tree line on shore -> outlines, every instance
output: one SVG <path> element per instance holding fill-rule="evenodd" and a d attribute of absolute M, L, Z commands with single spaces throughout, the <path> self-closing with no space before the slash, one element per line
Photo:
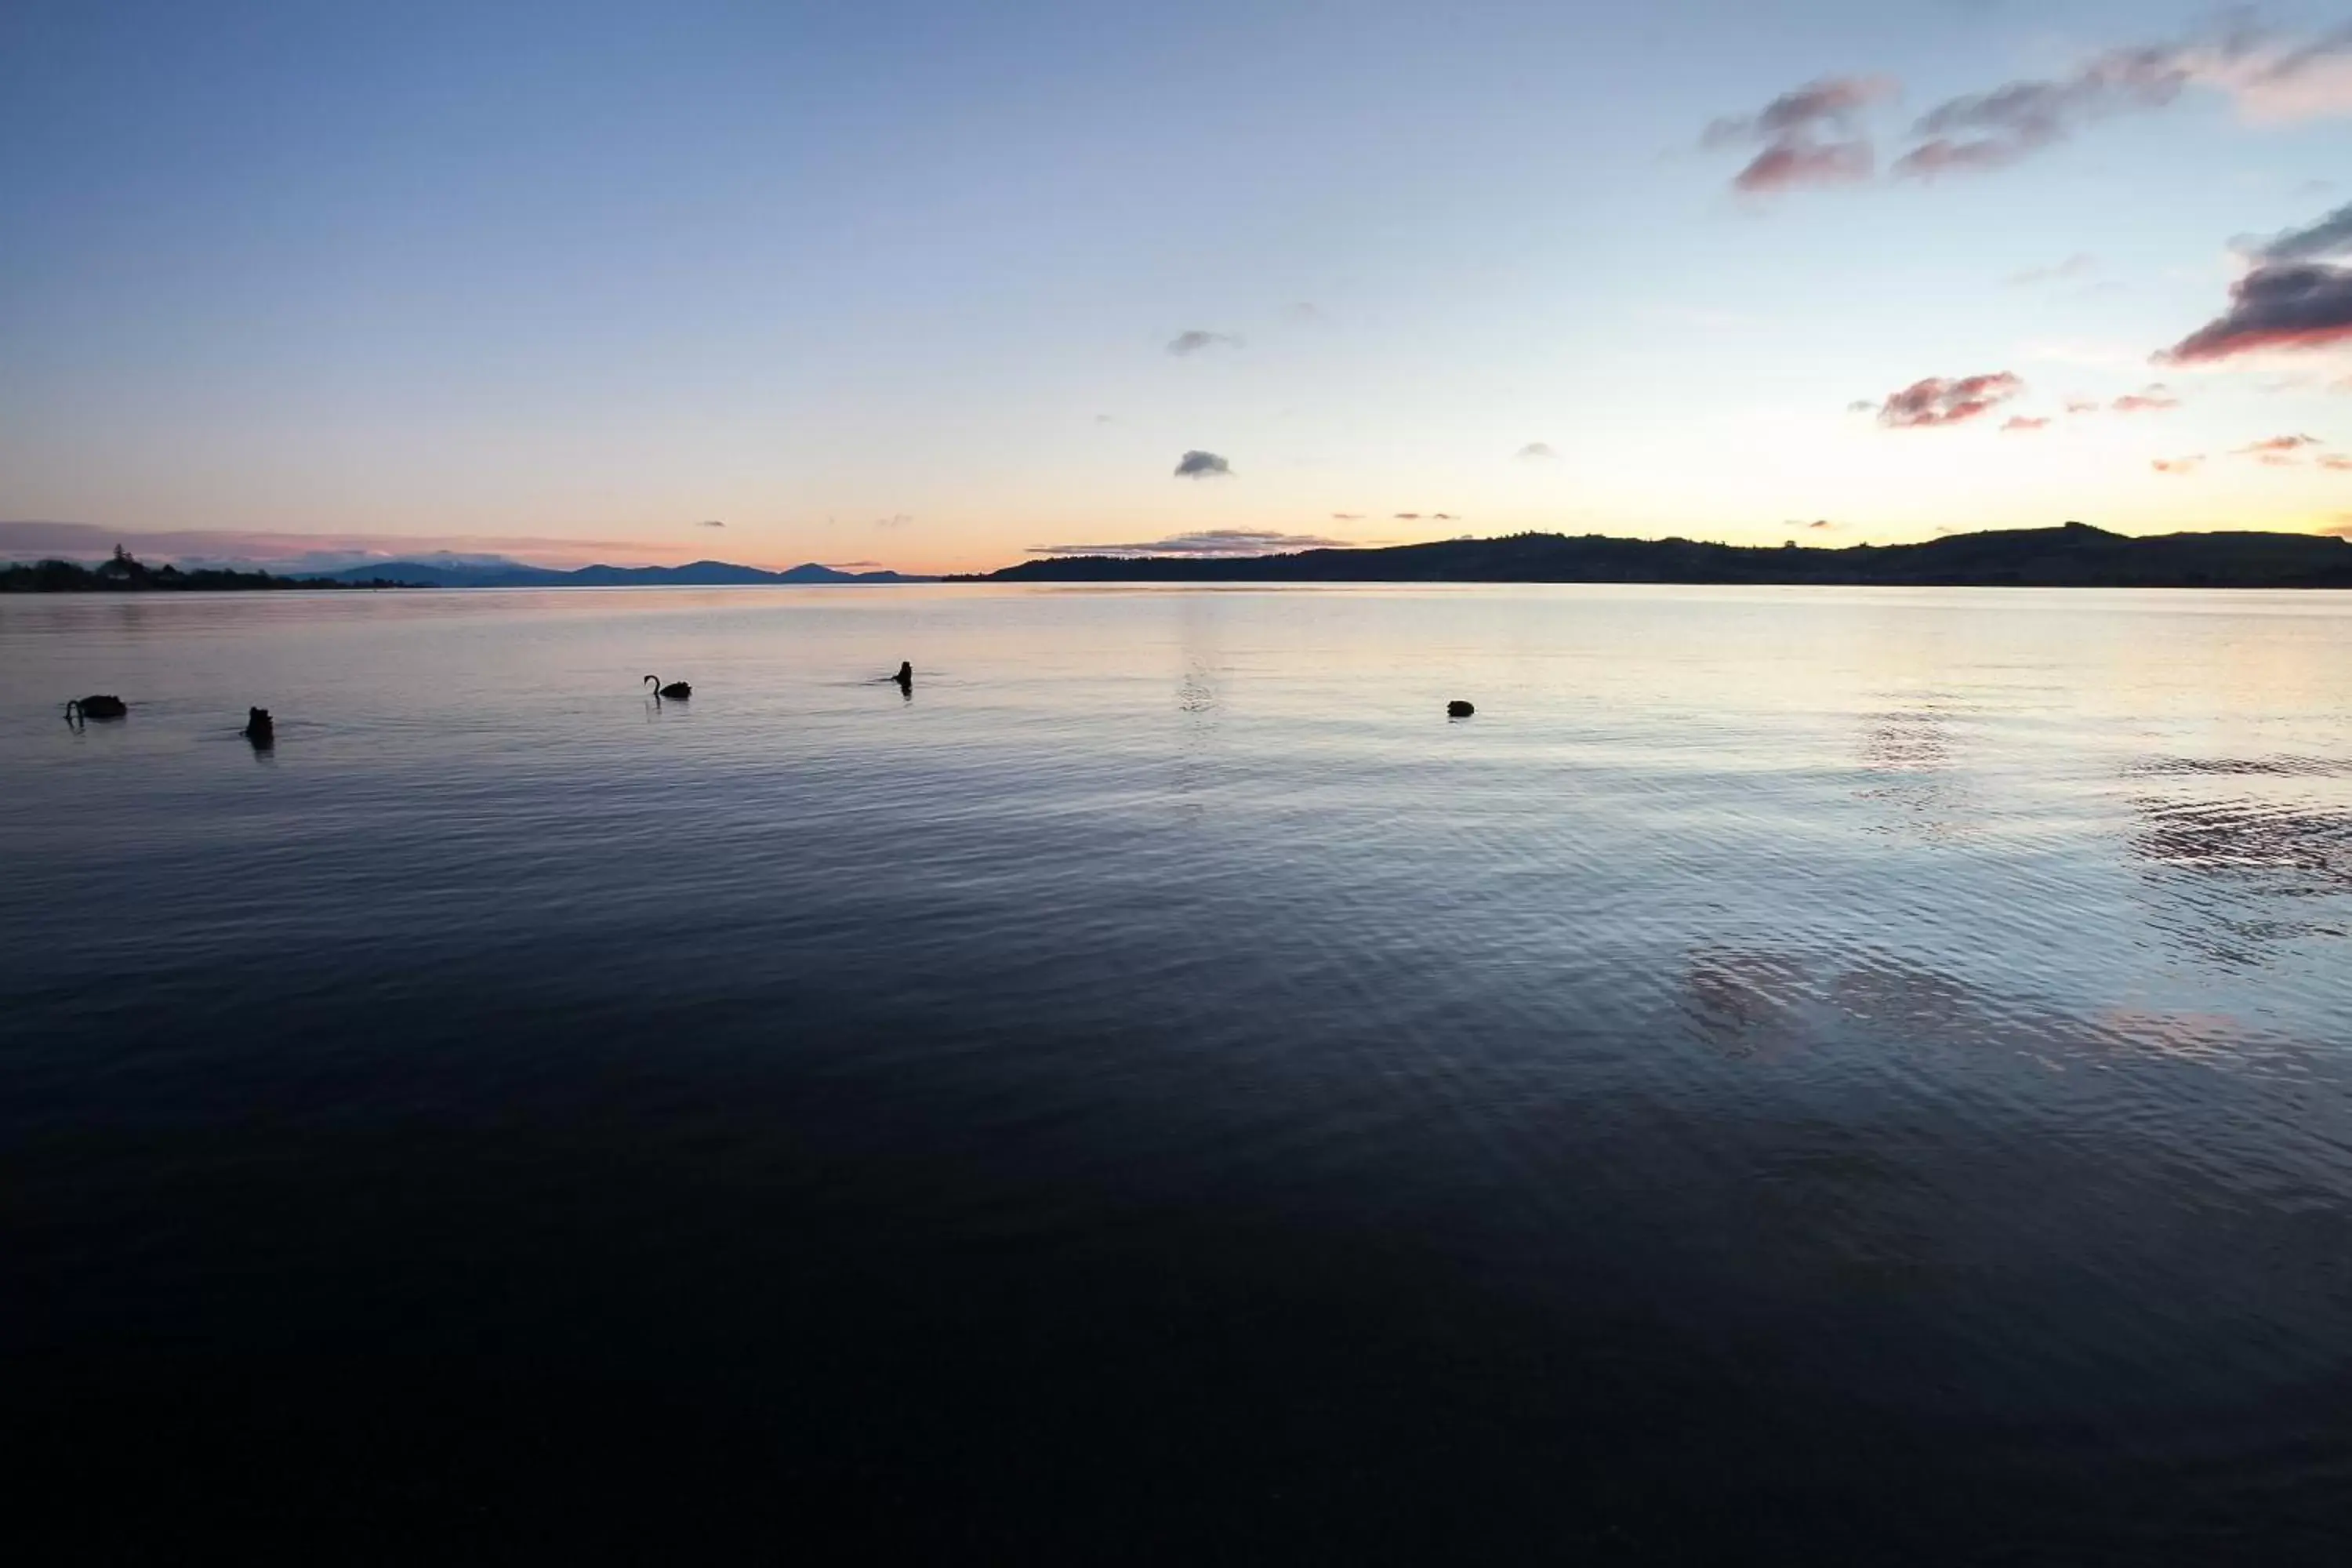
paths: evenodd
<path fill-rule="evenodd" d="M 318 589 L 397 587 L 404 584 L 383 579 L 357 582 L 288 577 L 263 571 L 242 572 L 226 568 L 199 568 L 184 571 L 170 563 L 151 569 L 118 544 L 111 558 L 92 568 L 60 559 L 0 567 L 0 593 L 42 593 Z"/>
<path fill-rule="evenodd" d="M 2352 588 L 2352 542 L 2339 536 L 2232 531 L 2127 537 L 2075 521 L 2059 527 L 1957 533 L 1913 543 L 1824 548 L 1801 545 L 1741 546 L 1677 538 L 1659 540 L 1530 533 L 1378 548 L 1327 548 L 1247 556 L 1094 555 L 1038 559 L 988 574 L 992 580 L 1020 582 L 1441 582 L 1933 586 Z"/>

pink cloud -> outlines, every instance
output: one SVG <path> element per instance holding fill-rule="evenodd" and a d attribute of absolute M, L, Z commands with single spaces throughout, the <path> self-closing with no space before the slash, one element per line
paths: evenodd
<path fill-rule="evenodd" d="M 2179 476 L 2193 474 L 2205 459 L 2201 454 L 2172 459 L 2154 459 L 2151 464 L 2152 470 L 2159 474 Z"/>
<path fill-rule="evenodd" d="M 1771 193 L 1801 185 L 1853 183 L 1869 179 L 1874 169 L 1874 158 L 1867 142 L 1847 142 L 1820 145 L 1792 145 L 1769 148 L 1757 155 L 1734 179 L 1734 187 L 1748 193 Z"/>
<path fill-rule="evenodd" d="M 1928 377 L 1886 397 L 1878 413 L 1879 423 L 1890 428 L 1922 428 L 1960 424 L 1979 417 L 2025 391 L 2022 380 L 2010 372 L 1976 374 L 1953 380 Z"/>
<path fill-rule="evenodd" d="M 2249 28 L 2238 39 L 2196 52 L 2188 62 L 2196 80 L 2229 93 L 2243 119 L 2274 123 L 2352 115 L 2352 26 L 2339 28 L 2302 44 L 2258 37 Z"/>
<path fill-rule="evenodd" d="M 2053 422 L 2047 417 L 2031 417 L 2017 416 L 2010 418 L 2001 426 L 2003 433 L 2021 433 L 2034 431 L 2047 427 Z"/>
<path fill-rule="evenodd" d="M 1986 172 L 2005 167 L 2024 156 L 2032 148 L 2014 143 L 1989 139 L 1961 142 L 1948 138 L 1930 139 L 1895 161 L 1890 172 L 1896 177 L 1932 181 L 1946 174 Z"/>
<path fill-rule="evenodd" d="M 1890 77 L 1825 77 L 1781 95 L 1755 114 L 1720 118 L 1708 126 L 1702 142 L 1709 147 L 1744 140 L 1776 141 L 1789 136 L 1811 134 L 1822 124 L 1847 125 L 1860 110 L 1895 92 L 1897 85 Z"/>
<path fill-rule="evenodd" d="M 2237 449 L 2238 454 L 2252 456 L 2265 466 L 2284 468 L 2296 465 L 2297 454 L 2326 443 L 2310 436 L 2297 434 L 2271 437 Z"/>
<path fill-rule="evenodd" d="M 1893 177 L 1925 181 L 2000 170 L 2032 157 L 2100 121 L 2164 111 L 2199 91 L 2224 96 L 2248 121 L 2282 121 L 2352 115 L 2352 26 L 2292 36 L 2237 13 L 2179 39 L 2105 49 L 2055 76 L 2015 80 L 1941 101 L 1914 121 L 1905 136 L 1911 148 L 1891 164 Z M 1864 112 L 1896 90 L 1894 81 L 1881 77 L 1824 78 L 1784 94 L 1756 113 L 1721 118 L 1706 129 L 1704 146 L 1749 142 L 1762 149 L 1734 181 L 1738 189 L 1752 193 L 1869 178 L 1875 158 Z"/>
<path fill-rule="evenodd" d="M 1929 110 L 1911 128 L 1919 143 L 1892 166 L 1895 176 L 1931 179 L 1943 174 L 2000 170 L 2063 142 L 2079 130 L 2098 121 L 2167 110 L 2193 88 L 2226 94 L 2246 120 L 2275 121 L 2352 115 L 2352 28 L 2342 27 L 2301 40 L 2278 34 L 2242 15 L 2182 41 L 2112 48 L 2093 56 L 2063 76 L 2014 80 L 1991 89 L 1954 98 Z"/>
<path fill-rule="evenodd" d="M 1895 92 L 1896 84 L 1884 77 L 1824 78 L 1785 93 L 1755 113 L 1720 118 L 1707 127 L 1701 142 L 1709 148 L 1745 142 L 1759 144 L 1761 150 L 1734 177 L 1733 187 L 1747 194 L 1769 194 L 1801 185 L 1852 183 L 1869 179 L 1876 163 L 1871 142 L 1854 130 L 1857 117 L 1868 105 Z"/>
<path fill-rule="evenodd" d="M 2173 46 L 2155 46 L 2115 49 L 2095 57 L 2065 78 L 2015 80 L 1996 89 L 1949 100 L 1923 114 L 1912 130 L 1921 143 L 1895 164 L 1897 175 L 1930 179 L 1945 174 L 1983 172 L 2005 167 L 2066 139 L 2080 125 L 2122 113 L 2155 110 L 2171 103 L 2189 79 Z"/>
<path fill-rule="evenodd" d="M 2171 410 L 2179 406 L 2179 401 L 2162 384 L 2152 384 L 2141 392 L 2118 397 L 2110 405 L 2114 411 L 2120 413 L 2137 413 Z"/>

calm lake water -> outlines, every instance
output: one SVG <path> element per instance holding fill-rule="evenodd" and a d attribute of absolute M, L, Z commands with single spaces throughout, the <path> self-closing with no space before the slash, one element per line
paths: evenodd
<path fill-rule="evenodd" d="M 1508 587 L 1097 590 L 929 587 L 0 600 L 2 1296 L 12 1521 L 77 1560 L 301 1546 L 315 1559 L 777 1561 L 814 1549 L 973 1561 L 2343 1563 L 2352 1509 L 2352 595 Z M 89 690 L 129 698 L 128 720 L 68 728 L 58 704 Z M 247 704 L 276 711 L 274 752 L 237 738 Z M 688 704 L 647 701 L 646 672 L 695 684 Z"/>

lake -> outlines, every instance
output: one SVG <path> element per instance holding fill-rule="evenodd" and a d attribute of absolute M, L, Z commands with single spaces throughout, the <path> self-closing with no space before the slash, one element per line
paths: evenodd
<path fill-rule="evenodd" d="M 518 1558 L 747 1561 L 830 1552 L 984 1561 L 2341 1563 L 2352 1514 L 2352 602 L 2332 595 L 1486 586 L 1092 589 L 942 586 L 0 599 L 5 1336 L 12 1512 L 78 1561 L 301 1550 L 318 1561 Z M 122 694 L 128 719 L 69 727 L 65 698 Z M 274 750 L 238 738 L 248 704 L 275 711 Z M 644 674 L 693 682 L 690 702 L 651 701 Z"/>

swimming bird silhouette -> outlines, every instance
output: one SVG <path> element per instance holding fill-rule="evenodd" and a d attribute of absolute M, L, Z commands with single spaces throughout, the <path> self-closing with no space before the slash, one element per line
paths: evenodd
<path fill-rule="evenodd" d="M 119 719 L 127 715 L 127 704 L 117 695 L 95 694 L 67 701 L 65 716 L 69 722 L 88 719 Z"/>
<path fill-rule="evenodd" d="M 913 682 L 914 674 L 910 661 L 902 661 L 898 669 L 891 679 L 904 690 L 910 689 Z"/>
<path fill-rule="evenodd" d="M 274 723 L 270 713 L 267 709 L 253 707 L 248 709 L 248 723 L 241 735 L 257 748 L 266 748 L 274 743 Z"/>
<path fill-rule="evenodd" d="M 686 700 L 690 698 L 692 690 L 690 683 L 682 681 L 670 683 L 667 685 L 661 683 L 656 676 L 649 674 L 644 678 L 645 683 L 653 686 L 657 699 Z"/>
<path fill-rule="evenodd" d="M 1468 701 L 1455 699 L 1448 703 L 1447 710 L 1449 717 L 1461 718 L 1472 716 L 1475 710 L 1474 705 Z"/>

